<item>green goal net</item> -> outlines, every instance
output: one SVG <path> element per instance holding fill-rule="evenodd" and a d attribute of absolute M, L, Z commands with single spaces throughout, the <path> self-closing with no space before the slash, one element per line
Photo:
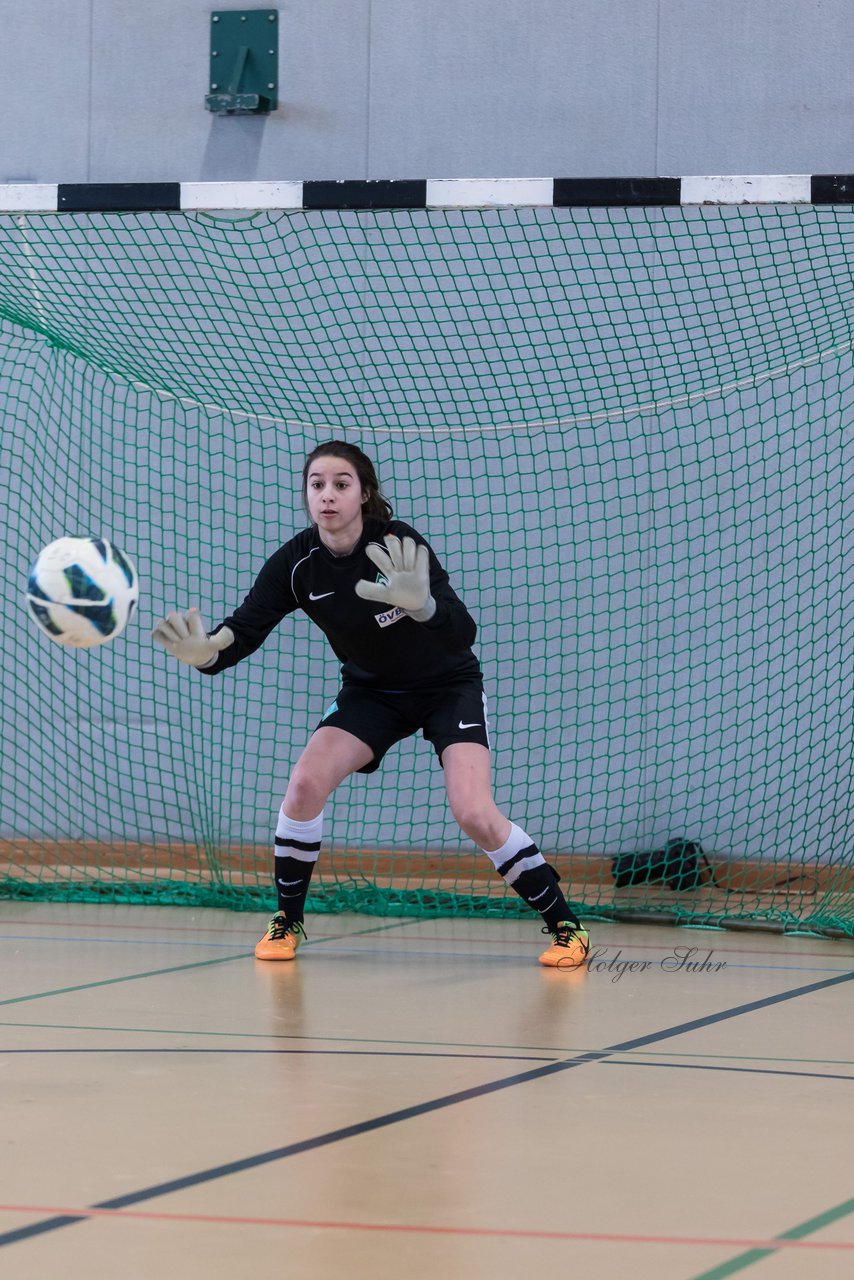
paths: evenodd
<path fill-rule="evenodd" d="M 338 663 L 303 615 L 289 617 L 256 655 L 220 678 L 203 680 L 153 648 L 148 631 L 167 609 L 198 604 L 210 626 L 239 604 L 264 559 L 303 525 L 297 481 L 306 452 L 330 437 L 352 440 L 371 454 L 396 513 L 426 534 L 477 621 L 491 716 L 496 802 L 540 843 L 584 914 L 854 933 L 854 803 L 852 799 L 852 562 L 854 215 L 850 207 L 770 206 L 689 208 L 0 215 L 0 346 L 3 704 L 0 893 L 29 898 L 226 905 L 259 911 L 271 904 L 271 836 L 288 772 L 337 688 Z M 330 805 L 311 907 L 394 913 L 514 914 L 523 909 L 451 820 L 433 753 L 419 737 L 392 750 L 379 774 L 344 783 Z M 56 647 L 28 621 L 23 604 L 28 569 L 41 546 L 66 533 L 107 536 L 136 561 L 143 589 L 138 616 L 121 639 L 84 653 Z"/>

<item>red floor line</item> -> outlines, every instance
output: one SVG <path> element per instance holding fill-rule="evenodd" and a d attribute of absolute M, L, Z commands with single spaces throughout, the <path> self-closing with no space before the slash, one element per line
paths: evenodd
<path fill-rule="evenodd" d="M 222 927 L 205 927 L 181 925 L 167 925 L 137 924 L 125 922 L 114 923 L 89 922 L 79 923 L 64 921 L 60 922 L 63 928 L 102 930 L 107 929 L 147 930 L 153 932 L 211 933 L 220 934 L 224 931 Z M 55 918 L 43 919 L 22 919 L 0 916 L 0 924 L 52 926 L 58 922 Z M 250 919 L 254 913 L 241 913 L 244 919 Z M 263 917 L 266 913 L 260 909 L 256 914 Z M 141 907 L 140 910 L 148 910 L 148 907 Z M 237 935 L 242 932 L 236 929 Z"/>
<path fill-rule="evenodd" d="M 759 1249 L 854 1250 L 854 1242 L 824 1242 L 776 1238 L 772 1239 L 656 1235 L 617 1233 L 573 1232 L 403 1224 L 253 1217 L 141 1211 L 126 1209 L 117 1210 L 60 1206 L 0 1204 L 0 1212 L 70 1216 L 85 1218 L 106 1218 L 151 1221 L 344 1230 L 458 1236 L 557 1240 L 608 1243 L 661 1244 L 690 1246 L 755 1248 Z"/>

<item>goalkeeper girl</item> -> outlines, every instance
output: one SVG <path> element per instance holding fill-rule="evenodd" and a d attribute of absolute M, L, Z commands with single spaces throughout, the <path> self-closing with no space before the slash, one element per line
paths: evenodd
<path fill-rule="evenodd" d="M 303 910 L 323 833 L 323 809 L 331 793 L 349 774 L 375 772 L 391 745 L 420 731 L 433 746 L 442 768 L 451 811 L 464 833 L 482 849 L 509 886 L 541 916 L 552 942 L 539 958 L 544 965 L 571 969 L 582 964 L 589 950 L 589 938 L 560 891 L 558 879 L 530 836 L 498 811 L 492 796 L 487 711 L 479 663 L 472 650 L 477 626 L 450 584 L 447 574 L 420 533 L 394 517 L 369 458 L 352 444 L 335 441 L 317 446 L 305 462 L 302 479 L 303 504 L 312 523 L 269 558 L 241 606 L 208 636 L 198 611 L 172 612 L 156 626 L 152 637 L 175 658 L 213 676 L 253 654 L 285 616 L 301 608 L 325 634 L 342 665 L 342 688 L 309 740 L 290 777 L 275 834 L 275 881 L 279 906 L 254 953 L 261 960 L 291 960 L 304 937 Z"/>

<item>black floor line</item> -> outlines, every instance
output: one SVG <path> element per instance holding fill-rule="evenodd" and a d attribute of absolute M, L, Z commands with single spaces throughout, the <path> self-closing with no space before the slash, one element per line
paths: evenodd
<path fill-rule="evenodd" d="M 848 973 L 769 996 L 713 1014 L 568 1059 L 550 1063 L 482 1085 L 476 1086 L 382 1115 L 303 1140 L 98 1202 L 90 1208 L 97 1210 L 117 1210 L 330 1145 L 437 1111 L 556 1074 L 583 1065 L 719 1023 L 854 980 L 853 971 Z M 0 1234 L 0 1247 L 50 1232 L 88 1219 L 84 1214 L 56 1216 Z"/>

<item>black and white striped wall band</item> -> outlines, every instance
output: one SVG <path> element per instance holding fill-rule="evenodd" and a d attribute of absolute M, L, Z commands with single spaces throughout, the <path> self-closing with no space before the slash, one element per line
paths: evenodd
<path fill-rule="evenodd" d="M 204 182 L 52 184 L 22 183 L 0 185 L 0 212 L 118 212 L 289 209 L 298 210 L 347 210 L 531 207 L 619 207 L 744 204 L 854 204 L 854 175 L 809 175 L 706 176 L 642 178 L 539 178 Z"/>

